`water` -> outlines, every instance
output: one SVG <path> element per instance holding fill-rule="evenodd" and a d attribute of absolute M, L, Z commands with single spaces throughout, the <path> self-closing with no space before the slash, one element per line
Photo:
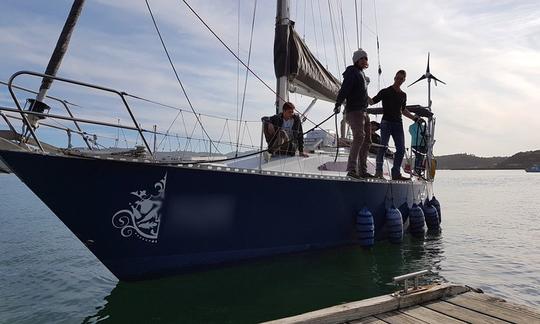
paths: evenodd
<path fill-rule="evenodd" d="M 538 221 L 540 206 L 540 175 L 516 171 L 439 171 L 435 187 L 436 196 L 442 205 L 443 231 L 441 235 L 421 241 L 407 237 L 402 245 L 392 245 L 386 242 L 378 242 L 372 251 L 364 251 L 357 247 L 347 247 L 320 252 L 276 257 L 209 271 L 138 283 L 120 283 L 97 260 L 29 190 L 14 175 L 0 175 L 0 323 L 79 323 L 83 322 L 178 323 L 250 323 L 293 315 L 320 308 L 389 293 L 397 288 L 390 283 L 393 276 L 430 268 L 435 272 L 426 280 L 447 281 L 469 285 L 505 299 L 540 308 L 540 225 Z"/>

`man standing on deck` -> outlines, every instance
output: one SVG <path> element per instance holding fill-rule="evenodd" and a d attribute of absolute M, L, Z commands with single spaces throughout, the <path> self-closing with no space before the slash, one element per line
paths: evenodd
<path fill-rule="evenodd" d="M 391 135 L 396 147 L 396 152 L 394 156 L 394 161 L 391 173 L 392 180 L 410 180 L 410 178 L 406 178 L 402 176 L 400 171 L 405 151 L 404 134 L 402 120 L 402 114 L 416 122 L 421 118 L 407 111 L 406 104 L 407 94 L 402 91 L 400 87 L 404 82 L 406 78 L 406 71 L 400 70 L 395 74 L 393 86 L 380 90 L 378 94 L 373 99 L 368 98 L 370 105 L 375 104 L 382 100 L 383 111 L 383 115 L 381 123 L 381 145 L 386 146 L 379 149 L 376 161 L 376 170 L 375 177 L 383 178 L 383 158 L 388 146 L 390 136 Z"/>
<path fill-rule="evenodd" d="M 370 135 L 370 121 L 367 113 L 368 99 L 366 77 L 363 70 L 368 67 L 368 59 L 367 54 L 364 50 L 360 49 L 353 53 L 352 57 L 353 65 L 347 67 L 343 75 L 343 82 L 337 97 L 334 111 L 336 114 L 340 112 L 340 107 L 346 99 L 345 112 L 345 117 L 347 122 L 351 127 L 353 138 L 350 149 L 347 166 L 347 176 L 355 178 L 363 178 L 374 177 L 367 172 L 367 156 L 371 142 Z"/>

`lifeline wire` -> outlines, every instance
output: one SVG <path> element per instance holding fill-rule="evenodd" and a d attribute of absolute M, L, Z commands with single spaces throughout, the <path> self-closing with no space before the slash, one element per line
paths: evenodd
<path fill-rule="evenodd" d="M 262 150 L 241 156 L 222 159 L 216 160 L 194 161 L 186 162 L 177 162 L 173 163 L 169 162 L 160 162 L 156 160 L 155 163 L 157 164 L 172 165 L 170 164 L 179 165 L 193 165 L 212 162 L 213 163 L 229 161 L 247 157 L 257 155 L 268 151 L 268 149 L 264 149 L 266 150 Z M 322 124 L 329 120 L 329 119 L 335 115 L 333 112 L 332 114 L 309 130 L 303 133 L 302 136 L 312 131 L 317 128 Z M 74 152 L 67 151 L 66 154 L 77 155 L 81 155 Z M 293 140 L 290 140 L 282 144 L 288 144 Z M 84 157 L 89 158 L 95 158 L 93 157 L 84 155 Z M 186 149 L 188 144 L 186 142 Z M 193 133 L 195 129 L 194 127 Z"/>
<path fill-rule="evenodd" d="M 218 162 L 222 162 L 243 158 L 260 154 L 268 151 L 270 149 L 264 149 L 266 150 L 262 150 L 248 154 L 237 157 L 228 158 L 224 159 L 208 161 L 183 162 L 177 163 L 173 163 L 176 164 L 183 165 L 194 164 L 198 164 L 211 162 L 214 163 Z M 305 135 L 317 128 L 318 128 L 336 114 L 332 113 L 331 115 L 326 118 L 321 122 L 302 134 L 303 135 Z M 290 140 L 282 144 L 287 144 L 291 142 L 293 140 Z M 163 164 L 172 164 L 168 162 L 167 162 Z"/>

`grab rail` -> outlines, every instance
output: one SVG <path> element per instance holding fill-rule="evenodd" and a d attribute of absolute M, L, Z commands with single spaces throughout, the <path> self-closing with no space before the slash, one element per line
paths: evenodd
<path fill-rule="evenodd" d="M 68 106 L 68 104 L 77 106 L 76 105 L 65 100 L 60 99 L 52 96 L 47 96 L 45 97 L 56 101 L 62 104 L 63 106 L 71 117 L 74 118 L 74 116 Z M 38 92 L 19 86 L 13 85 L 13 88 L 37 95 L 39 93 Z M 73 122 L 80 134 L 84 133 L 84 132 L 79 125 L 77 121 L 74 120 Z M 87 139 L 83 135 L 82 137 L 83 139 L 89 149 L 91 150 L 93 149 Z M 9 86 L 9 84 L 5 82 L 1 81 L 0 80 L 0 84 L 4 85 Z"/>
<path fill-rule="evenodd" d="M 45 152 L 26 116 L 28 114 L 40 116 L 56 118 L 74 121 L 78 121 L 95 124 L 106 126 L 118 127 L 118 125 L 114 125 L 112 124 L 75 118 L 70 114 L 72 118 L 56 115 L 43 114 L 30 111 L 25 111 L 22 109 L 17 97 L 13 90 L 13 82 L 15 78 L 21 75 L 28 75 L 56 80 L 102 91 L 117 94 L 121 99 L 133 122 L 135 127 L 122 126 L 122 128 L 137 130 L 149 153 L 150 153 L 153 158 L 155 153 L 150 147 L 144 135 L 142 130 L 139 126 L 131 109 L 125 98 L 126 93 L 113 89 L 97 85 L 73 80 L 49 75 L 30 71 L 20 71 L 13 74 L 8 81 L 8 89 L 17 107 L 18 111 L 14 111 L 20 113 L 24 123 L 27 127 L 36 143 L 42 152 Z M 8 111 L 12 111 L 12 109 L 3 109 Z"/>

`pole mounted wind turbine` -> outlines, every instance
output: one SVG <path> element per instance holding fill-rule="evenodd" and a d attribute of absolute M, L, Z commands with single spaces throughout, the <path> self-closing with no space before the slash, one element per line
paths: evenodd
<path fill-rule="evenodd" d="M 433 79 L 435 86 L 437 86 L 437 81 L 441 83 L 446 85 L 446 83 L 439 79 L 434 76 L 430 71 L 430 54 L 428 51 L 428 57 L 427 64 L 426 73 L 423 75 L 417 80 L 408 86 L 409 87 L 413 85 L 422 80 L 427 79 L 428 83 L 428 109 L 431 110 L 431 103 L 432 105 L 431 98 L 431 80 Z"/>
<path fill-rule="evenodd" d="M 435 143 L 434 137 L 435 125 L 435 120 L 432 116 L 428 120 L 427 128 L 426 130 L 428 141 L 426 156 L 427 156 L 427 164 L 426 171 L 431 170 L 432 166 L 433 156 L 433 147 Z M 428 105 L 427 110 L 431 111 L 432 102 L 431 99 L 431 82 L 432 78 L 436 86 L 437 85 L 437 81 L 441 83 L 446 85 L 446 83 L 435 77 L 430 71 L 430 54 L 428 51 L 428 59 L 427 64 L 426 73 L 417 80 L 408 86 L 409 87 L 413 85 L 422 80 L 427 79 L 428 83 Z M 432 179 L 432 175 L 430 173 L 426 172 L 427 179 Z"/>

